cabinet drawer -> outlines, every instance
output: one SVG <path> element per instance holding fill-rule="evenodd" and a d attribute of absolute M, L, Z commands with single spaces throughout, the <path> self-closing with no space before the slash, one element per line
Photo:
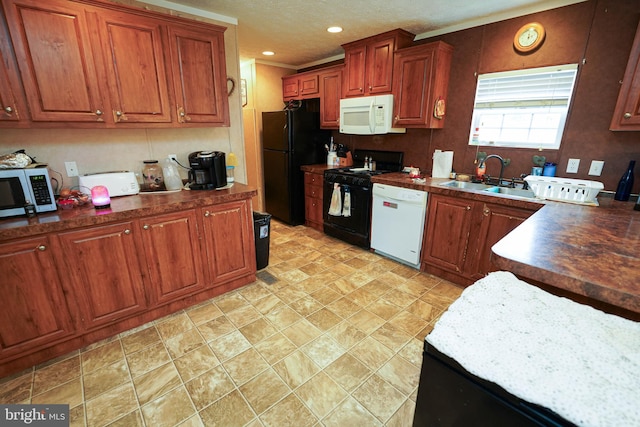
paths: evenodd
<path fill-rule="evenodd" d="M 304 180 L 305 186 L 318 186 L 321 188 L 323 184 L 323 175 L 321 174 L 312 173 L 308 172 L 305 172 L 304 176 Z"/>
<path fill-rule="evenodd" d="M 319 222 L 323 222 L 322 207 L 322 200 L 317 199 L 309 197 L 305 197 L 305 206 L 306 216 L 308 221 Z"/>

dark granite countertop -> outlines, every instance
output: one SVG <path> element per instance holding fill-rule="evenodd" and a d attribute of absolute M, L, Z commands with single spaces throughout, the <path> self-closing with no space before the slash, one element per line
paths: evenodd
<path fill-rule="evenodd" d="M 255 189 L 240 183 L 235 183 L 231 188 L 219 190 L 210 190 L 149 193 L 111 198 L 111 208 L 97 210 L 90 204 L 67 210 L 59 209 L 55 212 L 39 214 L 32 218 L 20 217 L 9 218 L 0 220 L 0 241 L 32 236 L 44 233 L 55 232 L 68 229 L 103 224 L 116 221 L 124 221 L 146 216 L 161 214 L 204 206 L 251 198 L 258 193 Z"/>

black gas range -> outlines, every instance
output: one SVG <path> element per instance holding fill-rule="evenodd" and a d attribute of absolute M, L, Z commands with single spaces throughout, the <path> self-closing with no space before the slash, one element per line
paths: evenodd
<path fill-rule="evenodd" d="M 353 154 L 354 166 L 335 169 L 327 169 L 324 173 L 323 196 L 323 207 L 324 233 L 354 245 L 368 249 L 370 245 L 370 235 L 372 188 L 371 177 L 376 175 L 393 172 L 402 170 L 403 153 L 392 151 L 368 150 L 355 150 Z M 364 169 L 365 159 L 374 160 L 376 165 L 376 170 Z"/>

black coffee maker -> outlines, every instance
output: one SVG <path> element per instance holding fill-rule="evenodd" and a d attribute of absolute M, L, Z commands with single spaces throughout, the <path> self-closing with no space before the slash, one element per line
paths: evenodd
<path fill-rule="evenodd" d="M 190 189 L 195 190 L 209 190 L 227 186 L 225 153 L 217 151 L 198 151 L 189 154 L 188 158 L 190 166 L 189 179 L 190 183 Z"/>

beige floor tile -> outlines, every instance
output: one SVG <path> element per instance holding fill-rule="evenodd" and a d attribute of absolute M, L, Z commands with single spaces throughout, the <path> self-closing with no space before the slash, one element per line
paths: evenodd
<path fill-rule="evenodd" d="M 343 295 L 347 295 L 355 290 L 359 287 L 353 283 L 349 280 L 347 275 L 347 277 L 341 277 L 331 282 L 328 282 L 331 289 Z"/>
<path fill-rule="evenodd" d="M 183 422 L 177 425 L 177 427 L 205 427 L 199 414 L 196 414 Z M 260 426 L 255 426 L 258 427 Z"/>
<path fill-rule="evenodd" d="M 87 424 L 88 427 L 101 426 L 108 424 L 139 408 L 132 383 L 128 383 L 100 395 L 94 399 L 87 401 L 85 405 Z"/>
<path fill-rule="evenodd" d="M 384 320 L 388 320 L 394 316 L 403 309 L 400 307 L 386 300 L 382 297 L 366 307 L 368 311 L 373 313 Z"/>
<path fill-rule="evenodd" d="M 414 366 L 421 367 L 423 358 L 424 341 L 423 339 L 419 340 L 420 339 L 413 338 L 397 353 L 413 364 Z"/>
<path fill-rule="evenodd" d="M 184 387 L 179 387 L 143 406 L 142 413 L 147 426 L 162 427 L 168 427 L 173 426 L 191 417 L 195 412 L 188 395 Z"/>
<path fill-rule="evenodd" d="M 326 269 L 326 267 L 321 264 L 317 262 L 312 262 L 311 263 L 304 265 L 298 269 L 309 276 L 312 276 Z"/>
<path fill-rule="evenodd" d="M 257 320 L 240 328 L 240 331 L 245 338 L 253 345 L 273 335 L 277 332 L 277 329 L 269 322 L 263 318 Z"/>
<path fill-rule="evenodd" d="M 36 404 L 69 404 L 70 409 L 82 404 L 83 400 L 82 387 L 82 382 L 80 376 L 66 383 L 50 389 L 45 392 L 38 395 L 34 395 L 31 400 L 31 403 Z"/>
<path fill-rule="evenodd" d="M 314 292 L 310 294 L 313 298 L 323 305 L 327 305 L 338 299 L 343 295 L 331 289 L 325 287 Z"/>
<path fill-rule="evenodd" d="M 223 363 L 223 365 L 229 375 L 237 386 L 243 384 L 251 379 L 261 372 L 269 368 L 269 366 L 254 348 L 250 348 L 244 352 Z"/>
<path fill-rule="evenodd" d="M 413 422 L 415 410 L 415 402 L 408 398 L 388 421 L 385 425 L 387 427 L 404 427 L 413 425 Z"/>
<path fill-rule="evenodd" d="M 34 372 L 30 372 L 8 380 L 4 379 L 0 384 L 0 402 L 8 404 L 28 403 L 28 402 L 31 397 Z"/>
<path fill-rule="evenodd" d="M 326 308 L 322 308 L 322 309 L 306 317 L 306 319 L 322 332 L 325 332 L 333 327 L 342 321 L 342 318 L 337 315 L 330 310 Z"/>
<path fill-rule="evenodd" d="M 193 323 L 187 314 L 181 311 L 160 320 L 156 323 L 156 327 L 162 338 L 165 340 L 174 336 L 185 332 L 195 327 Z"/>
<path fill-rule="evenodd" d="M 402 394 L 376 374 L 370 377 L 357 389 L 351 395 L 356 399 L 370 412 L 380 421 L 384 423 L 395 413 L 405 400 L 405 398 Z"/>
<path fill-rule="evenodd" d="M 253 302 L 253 306 L 261 313 L 264 315 L 284 305 L 283 301 L 276 296 L 272 294 L 257 301 Z"/>
<path fill-rule="evenodd" d="M 220 363 L 209 346 L 204 345 L 179 358 L 174 360 L 174 363 L 184 383 L 216 366 Z"/>
<path fill-rule="evenodd" d="M 75 408 L 70 408 L 69 413 L 69 427 L 85 427 L 85 411 L 84 404 L 76 406 Z M 135 427 L 137 425 L 133 424 L 131 425 Z M 140 424 L 141 427 L 143 426 Z"/>
<path fill-rule="evenodd" d="M 385 323 L 385 320 L 377 316 L 366 309 L 362 309 L 347 319 L 347 321 L 353 325 L 367 334 L 371 333 Z"/>
<path fill-rule="evenodd" d="M 347 295 L 352 301 L 361 306 L 366 306 L 376 301 L 378 298 L 377 296 L 369 292 L 365 289 L 366 285 L 363 286 L 355 290 Z"/>
<path fill-rule="evenodd" d="M 197 409 L 200 410 L 206 407 L 234 389 L 234 383 L 224 370 L 222 366 L 217 366 L 186 383 L 185 386 L 189 394 Z"/>
<path fill-rule="evenodd" d="M 160 335 L 155 327 L 151 326 L 133 334 L 122 337 L 121 340 L 125 354 L 133 353 L 141 350 L 149 346 L 157 343 L 161 341 Z"/>
<path fill-rule="evenodd" d="M 344 319 L 349 317 L 361 309 L 362 307 L 355 303 L 348 297 L 341 297 L 341 298 L 330 303 L 327 307 L 332 312 Z"/>
<path fill-rule="evenodd" d="M 217 318 L 200 325 L 197 328 L 200 333 L 207 342 L 210 342 L 219 338 L 227 334 L 236 330 L 235 326 L 224 316 L 221 316 Z"/>
<path fill-rule="evenodd" d="M 287 385 L 293 389 L 301 385 L 314 375 L 320 371 L 320 368 L 308 357 L 302 352 L 298 350 L 293 353 L 274 365 L 273 367 L 280 377 L 285 381 Z"/>
<path fill-rule="evenodd" d="M 380 421 L 355 399 L 352 397 L 348 397 L 333 410 L 323 421 L 323 425 L 327 427 L 361 426 L 374 427 L 381 426 Z M 408 424 L 405 426 L 409 426 L 412 424 Z"/>
<path fill-rule="evenodd" d="M 69 381 L 81 375 L 80 364 L 80 355 L 67 359 L 52 365 L 47 366 L 41 369 L 37 369 L 34 374 L 33 383 L 33 394 L 39 394 L 58 385 Z"/>
<path fill-rule="evenodd" d="M 219 360 L 223 362 L 237 355 L 250 348 L 252 344 L 238 331 L 236 330 L 215 340 L 210 343 L 210 346 Z"/>
<path fill-rule="evenodd" d="M 251 303 L 255 302 L 267 296 L 271 295 L 271 292 L 265 286 L 254 283 L 243 288 L 238 291 L 245 299 Z"/>
<path fill-rule="evenodd" d="M 323 370 L 342 387 L 349 392 L 353 391 L 358 386 L 368 377 L 372 374 L 371 370 L 350 354 L 346 353 L 339 358 Z"/>
<path fill-rule="evenodd" d="M 328 331 L 328 334 L 345 349 L 349 349 L 360 342 L 368 336 L 362 331 L 347 321 L 345 320 L 337 325 L 333 328 Z"/>
<path fill-rule="evenodd" d="M 83 375 L 100 368 L 107 366 L 120 360 L 125 359 L 120 340 L 116 340 L 107 344 L 85 352 L 81 354 Z"/>
<path fill-rule="evenodd" d="M 256 350 L 262 355 L 269 364 L 273 365 L 297 349 L 297 347 L 287 338 L 282 333 L 278 333 L 255 345 Z"/>
<path fill-rule="evenodd" d="M 223 294 L 222 296 L 215 299 L 215 303 L 220 309 L 225 314 L 237 309 L 245 306 L 249 304 L 247 300 L 238 292 L 231 292 L 233 293 Z"/>
<path fill-rule="evenodd" d="M 265 371 L 250 381 L 239 388 L 242 394 L 252 407 L 256 414 L 261 414 L 277 402 L 290 393 L 290 389 L 273 370 L 270 369 Z"/>
<path fill-rule="evenodd" d="M 388 321 L 389 324 L 408 333 L 413 336 L 414 336 L 428 325 L 428 322 L 413 314 L 407 311 L 403 311 Z"/>
<path fill-rule="evenodd" d="M 162 342 L 158 342 L 135 353 L 129 354 L 126 357 L 132 377 L 136 377 L 167 363 L 171 360 L 169 355 Z"/>
<path fill-rule="evenodd" d="M 393 281 L 388 280 L 382 275 L 375 279 L 362 286 L 360 289 L 364 290 L 373 295 L 379 297 L 383 295 L 388 292 L 391 288 L 390 282 L 395 284 Z"/>
<path fill-rule="evenodd" d="M 323 305 L 311 296 L 306 295 L 292 303 L 289 303 L 289 306 L 301 316 L 307 316 L 323 308 Z"/>
<path fill-rule="evenodd" d="M 156 399 L 174 389 L 182 384 L 182 382 L 176 369 L 172 363 L 168 363 L 134 379 L 134 386 L 141 406 L 149 402 Z"/>
<path fill-rule="evenodd" d="M 381 343 L 371 337 L 367 337 L 348 351 L 349 353 L 354 356 L 370 369 L 375 370 L 379 369 L 383 365 L 395 354 L 389 349 Z"/>
<path fill-rule="evenodd" d="M 422 283 L 411 280 L 407 280 L 406 282 L 400 283 L 397 287 L 397 289 L 404 292 L 419 298 L 430 289 L 422 284 Z"/>
<path fill-rule="evenodd" d="M 432 290 L 430 290 L 419 299 L 439 309 L 444 310 L 452 303 L 452 299 L 450 297 L 441 295 L 437 293 Z"/>
<path fill-rule="evenodd" d="M 417 388 L 420 374 L 420 368 L 409 362 L 400 356 L 396 355 L 378 370 L 377 374 L 388 383 L 392 385 L 406 396 L 408 396 Z"/>
<path fill-rule="evenodd" d="M 302 351 L 321 368 L 324 368 L 337 359 L 347 351 L 329 335 L 326 334 L 319 337 L 303 347 L 302 346 Z"/>
<path fill-rule="evenodd" d="M 298 321 L 302 318 L 300 315 L 286 305 L 281 305 L 283 306 L 279 306 L 268 313 L 264 316 L 279 330 L 284 329 Z"/>
<path fill-rule="evenodd" d="M 115 363 L 96 370 L 83 376 L 84 394 L 84 399 L 89 400 L 107 391 L 130 381 L 130 376 L 126 362 L 123 359 Z"/>
<path fill-rule="evenodd" d="M 404 309 L 416 300 L 416 297 L 396 289 L 391 289 L 388 293 L 381 297 L 381 298 L 398 306 Z"/>
<path fill-rule="evenodd" d="M 230 393 L 200 412 L 200 416 L 205 426 L 242 427 L 256 417 L 255 415 L 238 391 L 235 390 Z"/>
<path fill-rule="evenodd" d="M 227 318 L 238 328 L 244 326 L 261 318 L 262 318 L 262 314 L 251 305 L 247 305 L 239 308 L 239 309 L 227 313 Z"/>
<path fill-rule="evenodd" d="M 307 293 L 300 289 L 295 285 L 291 285 L 281 289 L 275 292 L 275 295 L 283 301 L 287 301 L 290 306 L 294 302 L 303 297 L 307 296 Z"/>
<path fill-rule="evenodd" d="M 306 406 L 311 409 L 314 414 L 320 419 L 322 418 L 335 408 L 348 394 L 343 389 L 324 372 L 320 372 L 307 382 L 298 388 L 295 393 Z"/>
<path fill-rule="evenodd" d="M 194 309 L 190 309 L 186 311 L 187 314 L 191 320 L 196 326 L 214 319 L 222 315 L 222 311 L 215 305 L 208 301 L 204 304 L 200 305 Z"/>
<path fill-rule="evenodd" d="M 283 330 L 282 333 L 292 342 L 297 346 L 300 347 L 306 344 L 316 338 L 323 334 L 322 332 L 306 319 L 302 319 L 302 320 Z"/>
<path fill-rule="evenodd" d="M 113 422 L 108 425 L 108 427 L 144 427 L 144 424 L 142 420 L 142 416 L 139 410 L 136 410 Z"/>
<path fill-rule="evenodd" d="M 195 329 L 191 329 L 187 331 L 171 337 L 165 340 L 165 345 L 169 353 L 172 358 L 178 358 L 205 344 L 205 342 L 200 333 Z"/>
<path fill-rule="evenodd" d="M 266 427 L 272 427 L 293 426 L 300 427 L 313 426 L 318 420 L 294 394 L 290 394 L 260 416 L 261 420 Z"/>
<path fill-rule="evenodd" d="M 397 352 L 412 339 L 411 335 L 387 323 L 371 333 L 371 337 L 372 337 L 383 344 L 394 352 Z"/>
<path fill-rule="evenodd" d="M 419 317 L 427 322 L 430 322 L 439 315 L 442 311 L 441 309 L 433 306 L 421 300 L 417 300 L 405 309 L 405 310 Z"/>

